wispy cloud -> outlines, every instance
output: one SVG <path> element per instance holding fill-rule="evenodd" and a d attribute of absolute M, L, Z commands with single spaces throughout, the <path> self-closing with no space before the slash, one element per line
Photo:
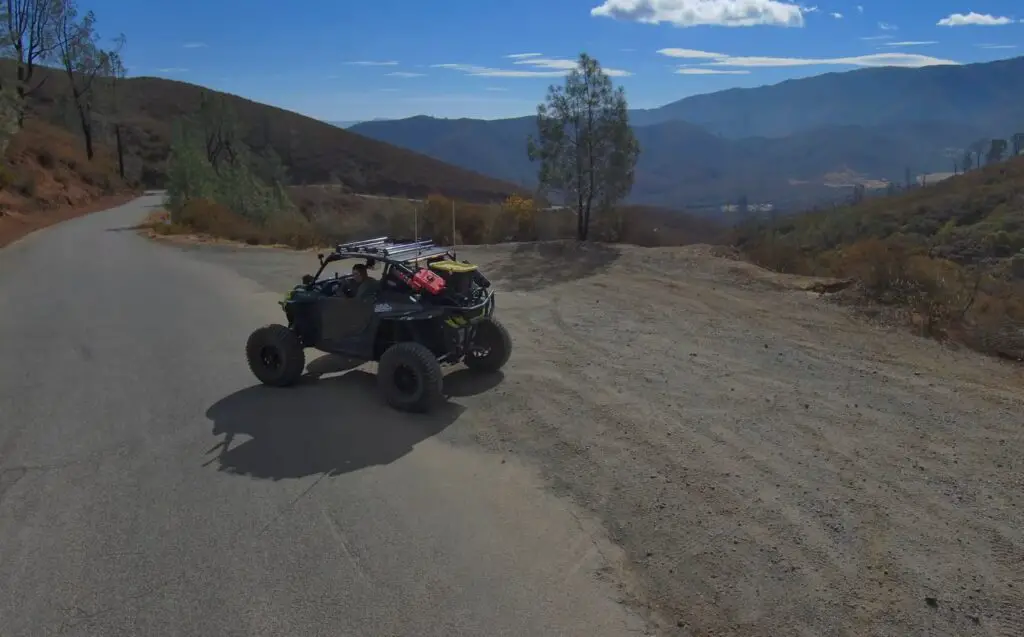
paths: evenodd
<path fill-rule="evenodd" d="M 592 16 L 651 24 L 667 23 L 680 27 L 689 27 L 706 25 L 729 27 L 745 27 L 763 25 L 786 27 L 804 27 L 804 9 L 797 4 L 780 0 L 605 0 L 591 11 Z"/>
<path fill-rule="evenodd" d="M 344 64 L 350 65 L 361 66 L 396 66 L 400 63 L 396 61 L 350 61 Z"/>
<path fill-rule="evenodd" d="M 165 68 L 161 68 L 155 69 L 157 72 L 167 74 L 178 74 L 187 72 L 188 70 L 187 68 L 175 67 L 169 67 Z"/>
<path fill-rule="evenodd" d="M 388 73 L 385 75 L 392 77 L 409 78 L 422 77 L 426 75 L 423 73 L 397 71 L 395 72 Z"/>
<path fill-rule="evenodd" d="M 885 45 L 888 46 L 914 46 L 929 45 L 933 45 L 939 43 L 936 41 L 897 41 L 895 42 L 886 42 Z"/>
<path fill-rule="evenodd" d="M 889 23 L 883 22 L 878 22 L 878 28 L 884 31 L 891 31 L 898 30 L 898 26 Z"/>
<path fill-rule="evenodd" d="M 182 45 L 186 49 L 204 48 L 208 46 L 206 43 L 200 42 L 187 42 Z"/>
<path fill-rule="evenodd" d="M 1006 25 L 1014 22 L 1014 20 L 1008 17 L 999 17 L 988 14 L 980 14 L 973 11 L 967 14 L 954 13 L 938 21 L 937 26 L 957 27 L 960 26 L 995 26 Z"/>
<path fill-rule="evenodd" d="M 658 50 L 659 54 L 672 58 L 709 60 L 703 66 L 721 67 L 760 68 L 833 65 L 842 66 L 875 67 L 893 66 L 915 68 L 937 65 L 959 65 L 958 62 L 928 56 L 905 53 L 884 53 L 858 56 L 831 58 L 811 58 L 752 56 L 738 56 L 691 49 L 666 48 Z"/>
<path fill-rule="evenodd" d="M 875 41 L 891 39 L 893 36 L 885 34 L 880 35 L 868 36 L 861 37 L 860 40 L 871 41 Z"/>
<path fill-rule="evenodd" d="M 749 74 L 750 70 L 737 70 L 715 69 L 703 67 L 680 67 L 674 71 L 674 73 L 684 75 L 742 75 Z"/>
<path fill-rule="evenodd" d="M 857 5 L 856 8 L 859 13 L 862 14 L 864 13 L 864 7 L 861 5 Z"/>
<path fill-rule="evenodd" d="M 837 19 L 843 19 L 844 15 L 841 13 L 837 12 L 833 12 L 829 14 L 834 18 Z"/>
<path fill-rule="evenodd" d="M 496 68 L 470 64 L 435 64 L 431 67 L 460 71 L 472 76 L 489 77 L 527 78 L 536 77 L 559 77 L 567 74 L 577 67 L 577 61 L 570 59 L 534 57 L 530 57 L 516 60 L 512 65 L 527 67 L 520 69 L 516 68 L 508 69 Z M 603 72 L 611 77 L 623 77 L 633 75 L 628 71 L 611 68 L 602 68 Z"/>
<path fill-rule="evenodd" d="M 510 54 L 503 57 L 510 59 L 520 59 L 540 57 L 544 54 L 541 53 L 518 53 L 514 54 Z"/>
<path fill-rule="evenodd" d="M 975 46 L 986 49 L 993 49 L 997 50 L 1002 49 L 1014 49 L 1018 47 L 1018 45 L 1012 44 L 979 44 Z"/>

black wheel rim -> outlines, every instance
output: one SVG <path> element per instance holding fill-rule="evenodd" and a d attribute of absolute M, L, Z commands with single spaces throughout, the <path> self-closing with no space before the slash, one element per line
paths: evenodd
<path fill-rule="evenodd" d="M 409 366 L 405 365 L 401 365 L 396 368 L 393 378 L 395 386 L 403 395 L 412 395 L 418 390 L 419 382 L 419 377 L 415 370 Z"/>
<path fill-rule="evenodd" d="M 266 369 L 275 371 L 281 367 L 282 362 L 280 354 L 276 347 L 269 346 L 265 346 L 261 348 L 259 355 L 261 362 Z"/>

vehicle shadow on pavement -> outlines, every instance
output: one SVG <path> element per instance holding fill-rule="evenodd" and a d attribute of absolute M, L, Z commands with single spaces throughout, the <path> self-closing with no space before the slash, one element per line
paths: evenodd
<path fill-rule="evenodd" d="M 506 256 L 489 265 L 486 273 L 489 278 L 500 279 L 502 288 L 517 291 L 535 291 L 554 285 L 575 281 L 605 271 L 621 256 L 621 252 L 613 246 L 597 243 L 580 243 L 573 241 L 559 241 L 555 242 L 525 243 L 519 245 Z"/>
<path fill-rule="evenodd" d="M 216 465 L 220 471 L 262 479 L 278 480 L 319 475 L 337 476 L 372 466 L 392 463 L 412 451 L 416 444 L 438 434 L 455 421 L 465 409 L 460 405 L 448 401 L 429 414 L 412 414 L 400 412 L 385 405 L 378 395 L 375 375 L 362 370 L 348 368 L 359 363 L 334 356 L 325 356 L 310 362 L 308 375 L 298 385 L 288 388 L 276 388 L 259 385 L 249 387 L 223 398 L 208 409 L 206 415 L 213 423 L 212 434 L 223 438 L 207 451 L 208 458 L 204 465 Z M 459 369 L 445 377 L 445 395 L 463 398 L 493 388 L 504 378 L 501 374 L 476 374 Z M 338 371 L 345 373 L 323 377 Z"/>

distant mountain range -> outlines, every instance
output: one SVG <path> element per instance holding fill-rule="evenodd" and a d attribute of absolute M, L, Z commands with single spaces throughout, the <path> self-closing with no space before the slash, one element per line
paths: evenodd
<path fill-rule="evenodd" d="M 342 128 L 348 129 L 364 122 L 364 120 L 356 120 L 354 121 L 327 121 L 326 123 Z M 375 118 L 368 121 L 375 122 L 379 122 L 390 121 L 386 118 Z"/>
<path fill-rule="evenodd" d="M 913 69 L 886 67 L 827 74 L 749 89 L 734 89 L 690 97 L 653 109 L 631 111 L 631 120 L 642 148 L 632 202 L 679 207 L 712 206 L 746 196 L 751 201 L 772 201 L 783 208 L 842 198 L 855 182 L 878 187 L 884 179 L 902 182 L 908 169 L 915 174 L 952 171 L 967 146 L 982 139 L 1006 138 L 1024 127 L 1024 57 L 986 63 Z M 362 122 L 349 128 L 353 132 L 423 153 L 449 163 L 503 179 L 532 186 L 537 170 L 526 158 L 526 138 L 536 130 L 533 116 L 501 120 L 445 119 L 421 116 L 397 120 Z"/>

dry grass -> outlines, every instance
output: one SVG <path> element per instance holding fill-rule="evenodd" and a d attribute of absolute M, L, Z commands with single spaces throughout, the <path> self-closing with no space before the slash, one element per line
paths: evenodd
<path fill-rule="evenodd" d="M 69 218 L 121 203 L 133 194 L 134 190 L 118 178 L 115 159 L 106 147 L 99 147 L 93 161 L 87 160 L 79 137 L 57 127 L 35 120 L 28 120 L 24 128 L 14 136 L 0 165 L 0 246 L 5 245 L 35 230 Z"/>
<path fill-rule="evenodd" d="M 764 242 L 748 250 L 747 255 L 754 263 L 776 271 L 797 274 L 844 277 L 855 281 L 856 285 L 844 291 L 836 299 L 868 310 L 873 317 L 911 326 L 921 335 L 953 343 L 960 343 L 982 352 L 1018 361 L 1024 360 L 1024 280 L 1014 276 L 1007 268 L 989 264 L 965 265 L 936 255 L 903 237 L 891 237 L 886 239 L 868 238 L 829 251 L 802 250 L 784 242 Z"/>

